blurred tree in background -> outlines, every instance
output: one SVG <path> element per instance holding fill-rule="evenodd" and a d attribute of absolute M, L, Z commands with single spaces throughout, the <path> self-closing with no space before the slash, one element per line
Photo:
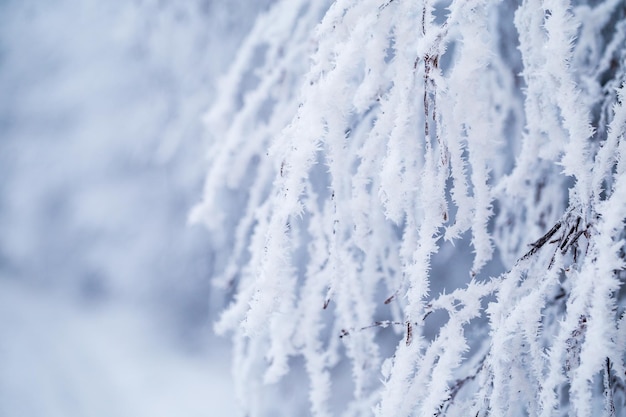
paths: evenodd
<path fill-rule="evenodd" d="M 188 213 L 201 192 L 205 166 L 202 115 L 214 97 L 216 76 L 225 70 L 260 10 L 266 9 L 270 1 L 222 0 L 133 0 L 106 2 L 95 0 L 0 0 L 0 415 L 25 417 L 204 416 L 210 407 L 216 415 L 233 415 L 232 390 L 228 375 L 226 341 L 213 338 L 209 327 L 224 304 L 224 295 L 209 286 L 213 265 L 206 232 L 200 227 L 186 227 Z"/>

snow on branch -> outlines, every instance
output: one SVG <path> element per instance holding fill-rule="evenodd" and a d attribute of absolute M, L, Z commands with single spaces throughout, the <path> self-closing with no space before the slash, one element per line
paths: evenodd
<path fill-rule="evenodd" d="M 626 10 L 621 1 L 515 0 L 341 0 L 333 1 L 280 0 L 259 18 L 223 81 L 221 91 L 205 119 L 211 144 L 204 197 L 190 216 L 210 228 L 216 284 L 233 289 L 233 299 L 216 324 L 216 331 L 233 335 L 235 379 L 244 415 L 449 416 L 504 416 L 617 415 L 626 412 L 624 262 L 626 90 Z"/>

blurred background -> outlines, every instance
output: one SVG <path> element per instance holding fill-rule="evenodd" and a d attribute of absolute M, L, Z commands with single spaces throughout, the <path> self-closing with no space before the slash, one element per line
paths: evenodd
<path fill-rule="evenodd" d="M 229 416 L 235 414 L 227 341 L 212 335 L 211 325 L 226 297 L 210 286 L 213 261 L 209 237 L 203 228 L 186 224 L 189 210 L 200 199 L 206 164 L 202 115 L 210 105 L 220 73 L 224 72 L 258 13 L 267 8 L 271 0 L 129 0 L 108 2 L 97 0 L 0 0 L 0 416 Z"/>

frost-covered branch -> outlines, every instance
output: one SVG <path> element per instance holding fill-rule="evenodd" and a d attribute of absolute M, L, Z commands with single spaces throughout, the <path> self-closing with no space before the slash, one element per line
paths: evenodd
<path fill-rule="evenodd" d="M 257 23 L 223 83 L 223 90 L 205 120 L 212 144 L 204 197 L 191 216 L 210 228 L 217 260 L 216 283 L 234 288 L 234 299 L 215 326 L 219 333 L 231 332 L 235 343 L 235 373 L 244 410 L 250 415 L 303 415 L 303 397 L 291 395 L 292 402 L 273 408 L 275 395 L 292 387 L 295 377 L 313 415 L 443 416 L 526 415 L 617 415 L 624 412 L 626 337 L 624 331 L 624 223 L 626 216 L 624 137 L 626 130 L 626 11 L 621 1 L 513 0 L 440 0 L 406 1 L 340 0 L 329 2 L 278 1 Z M 308 374 L 308 390 L 302 389 L 301 372 Z"/>

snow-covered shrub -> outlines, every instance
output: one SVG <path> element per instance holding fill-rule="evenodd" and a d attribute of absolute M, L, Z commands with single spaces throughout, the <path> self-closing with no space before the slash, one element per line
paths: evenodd
<path fill-rule="evenodd" d="M 234 373 L 245 415 L 450 416 L 616 415 L 625 413 L 626 296 L 620 286 L 624 278 L 624 219 L 626 215 L 626 142 L 626 9 L 623 0 L 572 1 L 564 0 L 338 0 L 334 2 L 292 0 L 279 2 L 258 19 L 229 73 L 223 79 L 221 93 L 205 120 L 212 142 L 204 199 L 190 216 L 211 229 L 216 266 L 216 283 L 233 289 L 235 298 L 215 326 L 219 333 L 231 332 L 235 351 Z M 309 392 L 306 404 L 300 393 Z"/>

